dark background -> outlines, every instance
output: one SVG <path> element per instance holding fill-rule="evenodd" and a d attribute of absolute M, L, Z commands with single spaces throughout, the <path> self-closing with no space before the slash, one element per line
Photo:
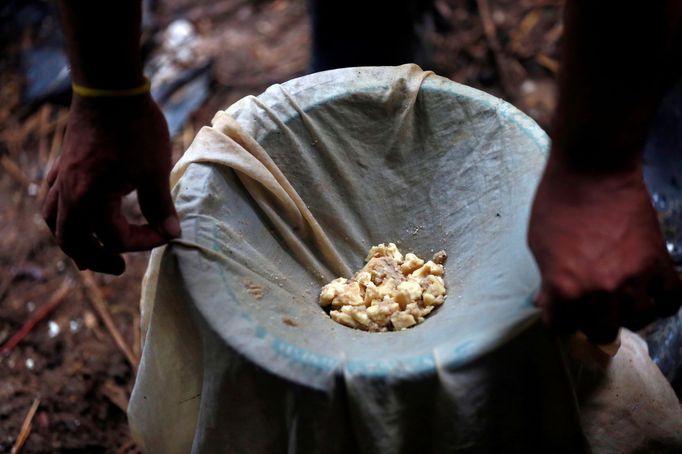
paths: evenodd
<path fill-rule="evenodd" d="M 45 190 L 41 179 L 60 150 L 68 109 L 68 81 L 37 96 L 29 78 L 50 75 L 38 65 L 59 58 L 59 28 L 50 1 L 6 1 L 0 4 L 0 297 L 0 347 L 51 300 L 56 308 L 39 321 L 19 344 L 0 356 L 0 452 L 10 452 L 33 401 L 39 402 L 23 452 L 97 452 L 130 453 L 138 451 L 129 434 L 124 411 L 134 378 L 133 369 L 97 309 L 97 300 L 107 301 L 107 310 L 134 358 L 140 351 L 138 302 L 141 282 L 148 254 L 128 254 L 128 270 L 122 278 L 94 275 L 95 288 L 85 286 L 92 275 L 81 274 L 59 250 L 39 216 L 39 206 Z M 187 19 L 193 31 L 190 56 L 180 56 L 180 70 L 201 74 L 200 88 L 209 90 L 206 98 L 190 83 L 165 99 L 171 105 L 189 103 L 191 115 L 178 124 L 173 141 L 174 160 L 178 159 L 201 126 L 208 123 L 215 112 L 246 95 L 261 93 L 268 85 L 304 75 L 309 64 L 310 29 L 305 0 L 164 0 L 146 4 L 148 11 L 143 39 L 145 52 L 156 56 L 173 21 Z M 437 0 L 425 33 L 433 53 L 433 68 L 438 74 L 502 97 L 522 109 L 547 129 L 556 98 L 555 86 L 561 25 L 561 0 Z M 141 219 L 132 195 L 124 205 L 130 218 Z M 73 285 L 61 299 L 56 293 L 63 285 Z"/>

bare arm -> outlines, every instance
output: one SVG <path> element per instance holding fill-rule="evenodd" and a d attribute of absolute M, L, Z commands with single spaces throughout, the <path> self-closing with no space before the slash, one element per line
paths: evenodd
<path fill-rule="evenodd" d="M 595 342 L 610 342 L 622 325 L 637 330 L 657 317 L 673 314 L 682 302 L 682 287 L 669 257 L 643 180 L 641 151 L 650 123 L 665 90 L 680 73 L 673 64 L 682 56 L 679 46 L 680 1 L 635 2 L 568 0 L 566 5 L 565 30 L 559 102 L 554 122 L 551 154 L 535 199 L 529 229 L 529 244 L 537 260 L 542 276 L 542 286 L 536 302 L 548 324 L 568 333 L 580 328 Z"/>
<path fill-rule="evenodd" d="M 73 80 L 81 85 L 104 88 L 127 88 L 139 85 L 143 82 L 142 64 L 140 53 L 141 0 L 98 1 L 76 0 L 59 0 L 59 8 Z"/>
<path fill-rule="evenodd" d="M 676 65 L 682 57 L 678 44 L 682 3 L 678 1 L 622 2 L 611 0 L 568 0 L 565 9 L 565 32 L 562 53 L 562 69 L 559 80 L 559 101 L 553 125 L 553 142 L 552 159 L 561 161 L 577 172 L 611 173 L 631 169 L 639 164 L 641 151 L 650 122 L 664 92 L 679 73 Z"/>
<path fill-rule="evenodd" d="M 120 97 L 85 97 L 74 94 L 62 154 L 48 175 L 49 191 L 43 207 L 43 216 L 62 248 L 80 268 L 115 274 L 121 274 L 126 267 L 121 252 L 151 249 L 179 235 L 179 226 L 169 191 L 170 149 L 167 127 L 161 112 L 148 94 Z M 143 83 L 142 66 L 139 49 L 140 0 L 60 0 L 59 5 L 74 82 L 85 87 L 113 90 L 137 87 Z M 149 225 L 131 225 L 121 213 L 121 197 L 136 189 L 142 211 Z"/>

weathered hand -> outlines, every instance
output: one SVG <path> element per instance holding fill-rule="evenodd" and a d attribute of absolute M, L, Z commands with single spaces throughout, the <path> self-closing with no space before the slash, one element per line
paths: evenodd
<path fill-rule="evenodd" d="M 127 98 L 103 99 L 88 99 L 74 96 L 65 137 L 63 153 L 48 174 L 49 191 L 43 207 L 43 216 L 64 252 L 74 260 L 79 268 L 120 275 L 125 269 L 125 262 L 120 254 L 124 252 L 146 250 L 156 247 L 179 235 L 180 230 L 169 188 L 169 174 L 171 163 L 169 138 L 165 118 L 151 98 L 146 95 Z M 149 225 L 131 225 L 121 212 L 121 198 L 137 188 L 141 210 Z"/>
<path fill-rule="evenodd" d="M 583 331 L 594 343 L 606 343 L 614 340 L 621 325 L 634 330 L 641 328 L 659 316 L 669 316 L 676 312 L 682 301 L 682 286 L 667 251 L 640 169 L 608 175 L 582 175 L 570 172 L 550 159 L 534 201 L 529 230 L 529 244 L 541 271 L 542 285 L 535 304 L 542 309 L 544 321 L 563 332 Z"/>

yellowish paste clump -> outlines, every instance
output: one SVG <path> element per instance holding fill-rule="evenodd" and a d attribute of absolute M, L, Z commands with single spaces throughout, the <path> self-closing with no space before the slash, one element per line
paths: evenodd
<path fill-rule="evenodd" d="M 443 264 L 448 255 L 443 251 L 436 252 L 432 260 L 426 261 L 411 253 L 403 255 L 393 242 L 372 247 L 366 259 L 366 265 L 350 279 L 337 278 L 322 288 L 319 301 L 322 307 L 331 306 L 330 317 L 337 322 L 346 326 L 372 332 L 379 332 L 403 330 L 423 322 L 426 316 L 442 303 L 447 295 L 443 278 L 444 270 Z"/>

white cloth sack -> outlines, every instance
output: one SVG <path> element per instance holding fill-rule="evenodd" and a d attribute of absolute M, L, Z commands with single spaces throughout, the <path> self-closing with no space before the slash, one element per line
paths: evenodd
<path fill-rule="evenodd" d="M 203 127 L 172 173 L 173 192 L 182 224 L 183 238 L 153 252 L 142 292 L 144 351 L 128 413 L 132 429 L 142 448 L 151 453 L 392 453 L 474 451 L 521 451 L 539 447 L 574 452 L 588 450 L 573 373 L 559 343 L 545 331 L 531 302 L 539 277 L 525 240 L 531 199 L 545 160 L 548 138 L 534 122 L 506 102 L 408 65 L 390 68 L 354 68 L 318 73 L 273 86 L 257 97 L 247 97 L 215 116 L 212 127 Z M 449 253 L 445 276 L 449 295 L 444 305 L 421 325 L 400 333 L 367 333 L 339 326 L 316 304 L 321 284 L 359 269 L 370 245 L 395 241 L 403 251 L 425 256 L 443 248 Z"/>

